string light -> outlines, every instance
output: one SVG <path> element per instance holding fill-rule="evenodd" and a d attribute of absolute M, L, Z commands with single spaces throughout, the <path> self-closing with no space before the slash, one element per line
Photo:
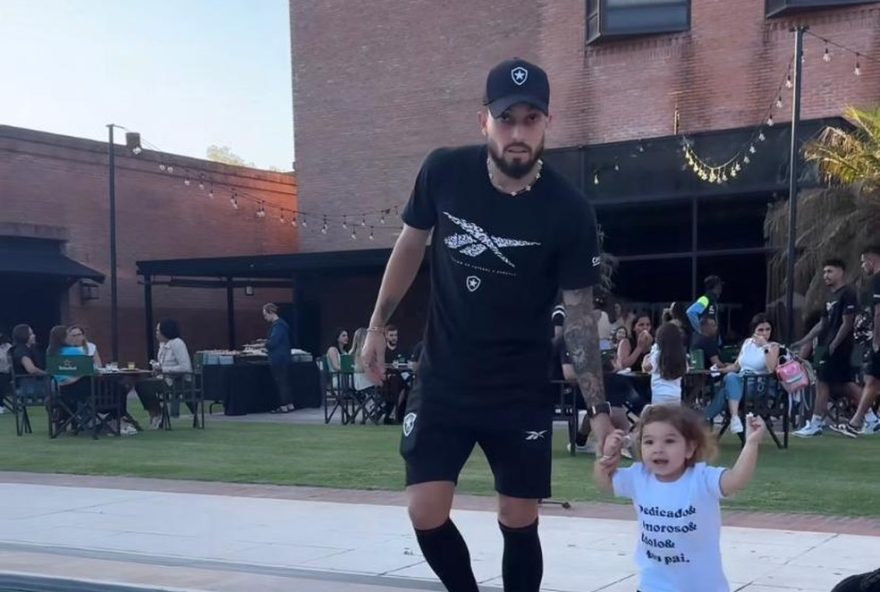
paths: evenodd
<path fill-rule="evenodd" d="M 780 110 L 783 106 L 783 100 L 781 94 L 777 99 L 776 103 L 776 107 Z"/>
<path fill-rule="evenodd" d="M 327 218 L 328 217 L 324 216 L 323 223 L 321 231 L 321 233 L 326 235 L 328 230 Z"/>
<path fill-rule="evenodd" d="M 788 74 L 785 82 L 785 86 L 788 90 L 793 88 L 793 84 L 792 79 L 790 74 Z"/>
<path fill-rule="evenodd" d="M 856 62 L 854 70 L 854 74 L 857 76 L 861 76 L 860 58 L 860 54 L 856 52 Z"/>
<path fill-rule="evenodd" d="M 372 226 L 370 228 L 369 240 L 374 240 L 374 230 Z"/>
<path fill-rule="evenodd" d="M 301 226 L 304 228 L 307 228 L 308 224 L 307 223 L 307 219 L 304 215 L 302 218 Z"/>
<path fill-rule="evenodd" d="M 237 200 L 237 196 L 234 192 L 232 196 L 230 199 L 231 204 L 235 210 L 239 210 L 239 205 Z"/>
<path fill-rule="evenodd" d="M 168 165 L 166 169 L 166 170 L 168 173 L 172 173 L 174 172 L 174 168 L 172 165 Z"/>
<path fill-rule="evenodd" d="M 829 49 L 826 44 L 826 46 L 824 50 L 823 58 L 822 58 L 824 62 L 829 63 L 831 60 L 831 55 Z"/>
<path fill-rule="evenodd" d="M 298 225 L 297 220 L 295 212 L 292 218 L 291 223 L 291 224 L 293 227 L 297 227 Z"/>
<path fill-rule="evenodd" d="M 356 240 L 357 238 L 356 229 L 354 228 L 352 228 L 351 238 L 352 240 Z"/>
<path fill-rule="evenodd" d="M 259 208 L 257 212 L 257 217 L 262 219 L 266 217 L 266 214 L 263 202 L 260 202 Z"/>
<path fill-rule="evenodd" d="M 759 141 L 764 142 L 766 139 L 766 137 L 763 132 L 759 132 L 758 139 Z"/>
<path fill-rule="evenodd" d="M 594 185 L 598 185 L 600 183 L 599 176 L 598 172 L 594 172 L 593 181 Z"/>
<path fill-rule="evenodd" d="M 767 123 L 768 127 L 773 127 L 775 123 L 771 114 L 769 117 L 768 115 Z"/>
<path fill-rule="evenodd" d="M 366 227 L 366 216 L 362 217 L 362 221 L 361 225 L 362 227 Z"/>
<path fill-rule="evenodd" d="M 384 225 L 386 223 L 385 220 L 385 216 L 384 211 L 380 219 L 380 224 Z"/>
<path fill-rule="evenodd" d="M 284 211 L 282 210 L 279 218 L 279 222 L 282 224 L 286 224 L 285 216 L 284 215 Z"/>
<path fill-rule="evenodd" d="M 347 221 L 347 217 L 345 216 L 344 215 L 342 223 L 342 227 L 343 229 L 347 229 L 348 227 Z"/>
<path fill-rule="evenodd" d="M 159 166 L 159 170 L 163 172 L 165 172 L 167 167 L 166 166 L 164 163 L 160 163 Z"/>
<path fill-rule="evenodd" d="M 184 179 L 184 185 L 186 186 L 190 186 L 191 184 L 191 182 L 189 178 L 188 177 Z"/>

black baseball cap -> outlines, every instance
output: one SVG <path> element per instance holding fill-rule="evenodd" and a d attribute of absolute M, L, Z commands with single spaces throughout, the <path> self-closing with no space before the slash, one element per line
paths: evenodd
<path fill-rule="evenodd" d="M 538 66 L 518 58 L 514 58 L 500 63 L 489 72 L 486 83 L 486 91 L 484 97 L 484 102 L 493 117 L 497 118 L 508 109 L 517 103 L 525 103 L 531 105 L 548 115 L 550 97 L 549 82 L 546 72 Z"/>

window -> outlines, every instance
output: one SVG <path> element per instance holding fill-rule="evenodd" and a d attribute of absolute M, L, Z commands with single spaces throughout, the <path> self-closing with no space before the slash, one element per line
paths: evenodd
<path fill-rule="evenodd" d="M 587 0 L 587 42 L 592 43 L 602 40 L 642 35 L 687 31 L 690 27 L 690 0 Z"/>
<path fill-rule="evenodd" d="M 846 6 L 851 5 L 877 3 L 878 0 L 766 0 L 766 14 L 767 18 L 788 15 L 800 11 L 812 9 L 826 9 Z"/>

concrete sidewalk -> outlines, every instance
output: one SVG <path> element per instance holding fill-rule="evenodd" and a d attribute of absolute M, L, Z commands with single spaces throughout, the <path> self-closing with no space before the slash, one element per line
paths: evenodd
<path fill-rule="evenodd" d="M 175 589 L 225 591 L 278 590 L 329 591 L 442 590 L 421 556 L 404 511 L 400 506 L 292 499 L 19 483 L 2 483 L 0 495 L 0 572 L 30 573 Z M 824 532 L 794 531 L 725 526 L 722 543 L 727 576 L 734 588 L 751 592 L 828 591 L 845 576 L 875 569 L 880 551 L 880 537 Z M 544 590 L 622 592 L 635 590 L 638 582 L 632 556 L 636 540 L 635 521 L 545 514 L 540 525 L 545 559 Z M 456 510 L 454 517 L 470 546 L 476 576 L 487 589 L 500 588 L 501 540 L 494 513 L 483 510 Z"/>

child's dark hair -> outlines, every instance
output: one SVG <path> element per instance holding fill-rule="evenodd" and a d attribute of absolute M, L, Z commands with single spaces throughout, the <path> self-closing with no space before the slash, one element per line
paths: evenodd
<path fill-rule="evenodd" d="M 693 455 L 685 461 L 688 468 L 699 462 L 711 462 L 716 457 L 718 450 L 716 440 L 709 431 L 705 420 L 701 414 L 690 408 L 676 405 L 647 405 L 642 412 L 639 420 L 637 452 L 641 458 L 641 443 L 644 430 L 646 426 L 652 423 L 664 422 L 673 426 L 684 438 L 687 443 L 694 445 L 695 449 Z"/>
<path fill-rule="evenodd" d="M 668 380 L 676 380 L 682 377 L 687 371 L 687 364 L 682 332 L 678 325 L 672 322 L 666 322 L 658 330 L 656 336 L 656 343 L 659 350 L 659 356 L 658 371 L 662 378 Z"/>

